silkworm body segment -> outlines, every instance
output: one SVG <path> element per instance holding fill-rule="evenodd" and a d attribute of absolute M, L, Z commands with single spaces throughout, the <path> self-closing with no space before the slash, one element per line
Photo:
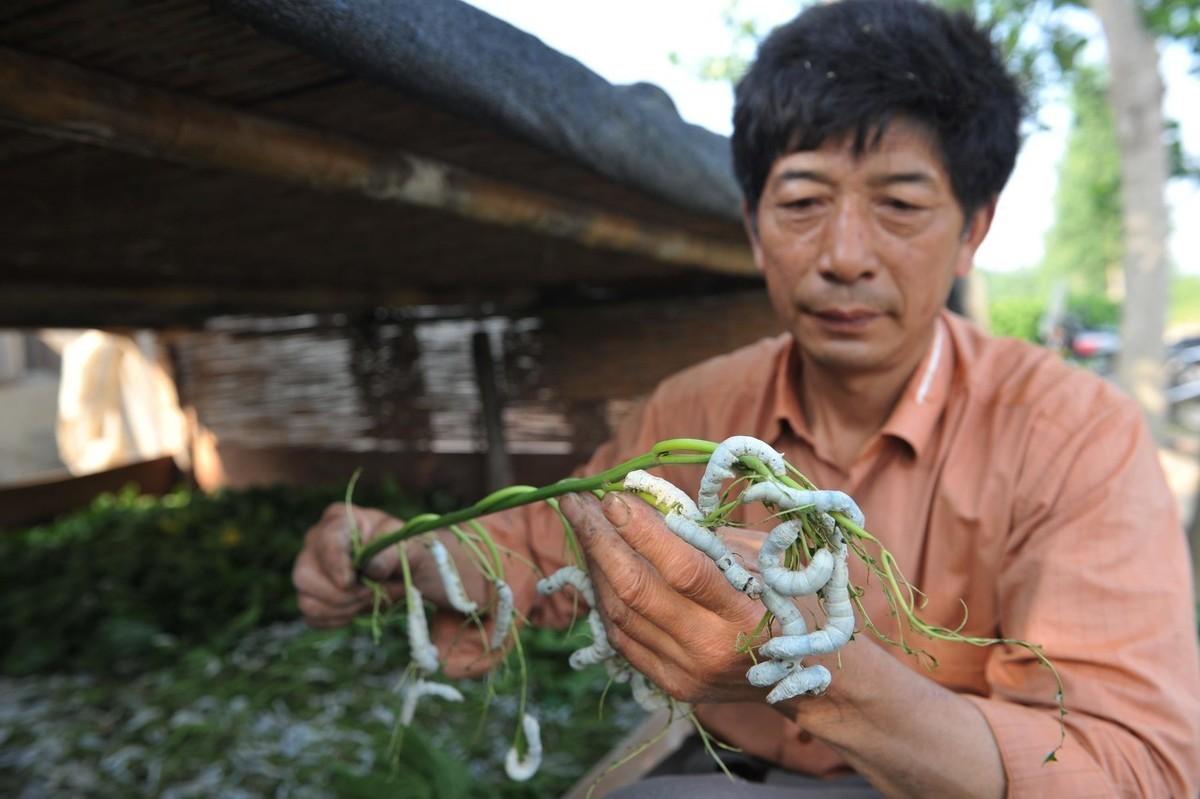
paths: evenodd
<path fill-rule="evenodd" d="M 834 557 L 829 551 L 823 548 L 817 550 L 806 567 L 799 570 L 792 570 L 783 566 L 783 553 L 795 542 L 802 525 L 798 520 L 788 520 L 774 528 L 761 547 L 758 560 L 764 583 L 777 592 L 786 596 L 796 596 L 814 594 L 828 582 L 834 568 Z"/>
<path fill-rule="evenodd" d="M 444 544 L 438 538 L 433 538 L 430 544 L 430 549 L 443 584 L 448 600 L 453 608 L 464 615 L 473 615 L 478 609 L 477 603 L 470 599 L 467 595 L 459 573 Z"/>
<path fill-rule="evenodd" d="M 710 456 L 697 497 L 698 508 L 705 515 L 712 513 L 719 503 L 721 485 L 725 480 L 735 476 L 734 466 L 742 456 L 753 456 L 763 461 L 773 474 L 780 476 L 786 475 L 786 463 L 783 455 L 773 449 L 763 441 L 747 436 L 733 436 L 722 441 Z"/>
<path fill-rule="evenodd" d="M 651 495 L 660 507 L 695 520 L 701 519 L 702 515 L 690 497 L 683 491 L 665 479 L 650 474 L 642 470 L 633 470 L 624 477 L 623 486 L 626 491 L 636 491 Z"/>
<path fill-rule="evenodd" d="M 512 779 L 518 781 L 527 781 L 535 775 L 540 765 L 542 757 L 542 746 L 540 738 L 540 727 L 536 718 L 527 712 L 522 718 L 522 727 L 526 742 L 526 751 L 524 759 L 520 758 L 515 746 L 509 749 L 505 759 L 505 769 L 508 776 Z"/>
<path fill-rule="evenodd" d="M 737 590 L 745 593 L 752 598 L 757 598 L 761 595 L 762 587 L 758 580 L 731 554 L 725 544 L 712 532 L 693 520 L 673 512 L 668 514 L 665 519 L 666 526 L 681 538 L 711 558 L 730 584 Z"/>
<path fill-rule="evenodd" d="M 405 726 L 409 725 L 413 719 L 418 702 L 424 696 L 435 696 L 453 702 L 461 702 L 463 698 L 462 694 L 456 689 L 449 685 L 417 679 L 406 684 L 403 692 L 404 696 L 400 717 L 400 723 Z"/>
<path fill-rule="evenodd" d="M 496 580 L 495 587 L 497 597 L 496 616 L 496 621 L 490 641 L 491 650 L 498 649 L 502 647 L 510 629 L 514 612 L 514 595 L 509 585 L 504 580 Z"/>
<path fill-rule="evenodd" d="M 434 673 L 438 667 L 438 650 L 430 640 L 421 591 L 410 584 L 406 589 L 406 627 L 412 659 L 423 673 Z"/>
<path fill-rule="evenodd" d="M 743 503 L 758 501 L 771 503 L 787 510 L 802 508 L 810 508 L 821 513 L 842 513 L 861 528 L 865 523 L 864 515 L 853 499 L 843 492 L 832 490 L 809 490 L 795 489 L 781 484 L 769 482 L 760 482 L 748 488 L 742 493 L 740 498 Z"/>

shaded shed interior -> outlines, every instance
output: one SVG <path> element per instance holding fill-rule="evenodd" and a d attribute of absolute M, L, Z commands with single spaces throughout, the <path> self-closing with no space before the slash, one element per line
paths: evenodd
<path fill-rule="evenodd" d="M 730 281 L 679 265 L 516 229 L 481 223 L 442 211 L 384 203 L 362 196 L 322 191 L 225 170 L 173 163 L 70 140 L 70 131 L 31 130 L 19 120 L 0 114 L 0 268 L 6 289 L 0 301 L 0 324 L 168 324 L 195 322 L 215 313 L 346 309 L 378 306 L 538 299 L 545 290 L 578 285 L 620 287 L 625 293 L 683 283 L 710 292 Z M 362 79 L 261 33 L 231 15 L 197 0 L 134 3 L 117 0 L 11 0 L 0 8 L 0 48 L 64 61 L 95 73 L 350 137 L 379 148 L 398 148 L 504 182 L 657 225 L 739 245 L 744 237 L 736 220 L 682 208 L 601 176 L 588 167 L 508 134 L 487 121 L 448 113 L 410 94 Z"/>

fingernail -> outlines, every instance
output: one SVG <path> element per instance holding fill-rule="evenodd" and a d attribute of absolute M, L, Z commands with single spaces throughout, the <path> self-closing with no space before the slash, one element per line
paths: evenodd
<path fill-rule="evenodd" d="M 617 492 L 606 494 L 603 504 L 603 509 L 608 520 L 616 527 L 622 527 L 629 521 L 630 515 L 630 508 L 623 498 Z"/>

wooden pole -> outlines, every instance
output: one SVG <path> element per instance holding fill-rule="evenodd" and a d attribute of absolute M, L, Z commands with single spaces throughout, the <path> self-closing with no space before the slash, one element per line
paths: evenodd
<path fill-rule="evenodd" d="M 481 414 L 486 440 L 485 458 L 486 462 L 486 489 L 489 493 L 513 484 L 513 471 L 506 444 L 503 425 L 503 403 L 497 382 L 488 331 L 481 328 L 473 333 L 471 340 L 472 361 L 481 404 Z"/>
<path fill-rule="evenodd" d="M 482 177 L 453 166 L 396 149 L 371 146 L 334 132 L 309 128 L 179 94 L 138 85 L 56 61 L 0 47 L 0 121 L 57 138 L 90 143 L 140 155 L 194 165 L 219 168 L 296 183 L 323 190 L 352 192 L 380 200 L 441 210 L 486 223 L 522 229 L 588 246 L 626 252 L 668 263 L 691 265 L 717 272 L 748 276 L 756 273 L 747 246 L 665 227 L 642 224 L 636 219 Z"/>

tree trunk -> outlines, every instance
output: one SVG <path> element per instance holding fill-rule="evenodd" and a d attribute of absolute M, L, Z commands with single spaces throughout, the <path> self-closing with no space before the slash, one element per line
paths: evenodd
<path fill-rule="evenodd" d="M 1167 154 L 1163 139 L 1162 98 L 1165 90 L 1158 69 L 1158 53 L 1153 35 L 1145 27 L 1134 0 L 1093 0 L 1092 7 L 1103 25 L 1109 53 L 1110 79 L 1109 92 L 1121 154 L 1122 196 L 1124 209 L 1125 295 L 1121 332 L 1122 350 L 1117 369 L 1118 381 L 1139 402 L 1157 436 L 1163 432 L 1165 412 L 1163 360 L 1163 337 L 1168 299 L 1169 275 L 1166 247 L 1168 227 L 1164 189 L 1168 174 Z"/>

